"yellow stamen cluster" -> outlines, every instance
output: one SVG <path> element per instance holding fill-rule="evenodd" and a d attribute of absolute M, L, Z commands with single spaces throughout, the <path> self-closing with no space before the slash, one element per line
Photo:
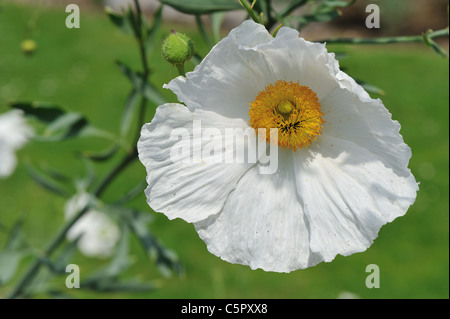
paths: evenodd
<path fill-rule="evenodd" d="M 250 125 L 257 133 L 258 128 L 266 128 L 266 140 L 270 142 L 270 128 L 278 128 L 278 145 L 284 149 L 288 148 L 294 151 L 300 148 L 306 147 L 312 143 L 321 133 L 322 125 L 325 121 L 322 118 L 323 115 L 317 94 L 308 87 L 296 83 L 280 80 L 272 84 L 269 84 L 263 91 L 259 92 L 255 100 L 251 103 L 249 109 Z"/>

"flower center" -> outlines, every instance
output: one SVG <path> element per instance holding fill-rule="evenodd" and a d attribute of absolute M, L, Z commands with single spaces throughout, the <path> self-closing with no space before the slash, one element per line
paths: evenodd
<path fill-rule="evenodd" d="M 284 100 L 286 101 L 282 101 L 277 107 L 277 110 L 283 114 L 290 114 L 293 110 L 295 107 L 290 101 Z"/>
<path fill-rule="evenodd" d="M 326 122 L 322 118 L 323 114 L 321 108 L 317 95 L 309 87 L 300 85 L 296 83 L 279 80 L 276 82 L 268 85 L 263 91 L 259 92 L 256 98 L 250 105 L 249 111 L 250 125 L 257 132 L 259 127 L 266 129 L 266 140 L 270 142 L 270 128 L 278 128 L 278 145 L 284 149 L 288 148 L 294 151 L 300 148 L 309 146 L 321 134 L 322 124 Z"/>

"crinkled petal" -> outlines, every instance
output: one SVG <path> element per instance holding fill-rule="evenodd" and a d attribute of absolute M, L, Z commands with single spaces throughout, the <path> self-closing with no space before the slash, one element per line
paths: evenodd
<path fill-rule="evenodd" d="M 279 31 L 276 36 L 272 41 L 259 45 L 254 49 L 261 53 L 261 58 L 266 60 L 272 73 L 272 77 L 268 79 L 270 84 L 281 79 L 287 81 L 297 82 L 301 85 L 307 86 L 315 92 L 320 100 L 328 95 L 338 84 L 336 76 L 340 71 L 338 62 L 335 58 L 334 53 L 328 53 L 325 44 L 309 42 L 299 37 L 298 31 L 287 27 L 283 27 Z"/>
<path fill-rule="evenodd" d="M 217 44 L 194 71 L 187 73 L 185 77 L 177 77 L 164 87 L 172 90 L 177 96 L 179 101 L 184 102 L 188 108 L 193 109 L 199 108 L 216 112 L 227 117 L 248 119 L 248 104 L 253 101 L 259 92 L 264 90 L 266 86 L 279 80 L 292 81 L 308 86 L 315 91 L 319 98 L 325 97 L 337 84 L 336 75 L 339 71 L 338 64 L 333 54 L 328 53 L 324 44 L 313 43 L 300 39 L 297 31 L 289 28 L 281 28 L 276 37 L 272 37 L 263 26 L 252 21 L 246 21 L 240 26 L 232 30 L 229 35 Z"/>
<path fill-rule="evenodd" d="M 272 38 L 262 25 L 257 25 L 247 20 L 239 27 L 231 31 L 229 35 L 219 42 L 193 71 L 186 74 L 186 77 L 177 77 L 164 87 L 172 90 L 177 96 L 179 101 L 185 103 L 187 107 L 193 110 L 199 108 L 216 112 L 227 117 L 248 119 L 248 105 L 255 97 L 259 90 L 265 88 L 267 75 L 264 71 L 268 68 L 258 67 L 259 57 L 257 52 L 248 49 L 249 41 L 253 45 L 266 42 Z"/>
<path fill-rule="evenodd" d="M 209 251 L 227 261 L 270 271 L 287 272 L 334 259 L 337 254 L 347 255 L 368 249 L 383 225 L 406 213 L 416 196 L 417 183 L 408 168 L 411 152 L 399 133 L 400 125 L 391 116 L 380 100 L 374 100 L 352 79 L 340 70 L 334 54 L 327 52 L 324 44 L 312 43 L 299 38 L 297 30 L 282 27 L 274 39 L 262 26 L 247 20 L 215 46 L 201 64 L 184 77 L 178 77 L 167 85 L 188 108 L 177 105 L 166 105 L 159 108 L 153 122 L 145 127 L 138 146 L 141 160 L 147 168 L 149 186 L 146 192 L 149 204 L 157 211 L 163 212 L 170 218 L 180 217 L 194 224 L 200 236 L 206 242 Z M 225 166 L 217 163 L 177 162 L 170 159 L 170 149 L 179 142 L 170 138 L 170 132 L 175 128 L 187 128 L 189 136 L 195 137 L 193 119 L 200 119 L 209 128 L 248 127 L 248 106 L 266 86 L 279 80 L 297 82 L 312 89 L 317 95 L 321 104 L 325 122 L 322 128 L 322 135 L 307 148 L 295 152 L 280 150 L 279 168 L 276 174 L 261 174 L 262 163 Z M 214 139 L 200 144 L 210 149 L 217 145 L 218 140 Z"/>
<path fill-rule="evenodd" d="M 340 86 L 336 87 L 328 96 L 321 101 L 322 111 L 326 122 L 323 126 L 323 134 L 326 135 L 350 141 L 367 150 L 380 160 L 385 166 L 393 169 L 397 175 L 406 176 L 410 174 L 408 167 L 407 168 L 411 155 L 411 150 L 404 142 L 400 132 L 400 125 L 397 121 L 393 121 L 389 112 L 384 106 L 380 99 L 372 99 L 363 88 L 347 75 L 341 71 L 339 78 L 340 78 Z"/>
<path fill-rule="evenodd" d="M 296 181 L 294 173 L 293 156 L 292 152 L 281 152 L 280 157 L 279 169 L 275 175 L 261 174 L 257 166 L 252 167 L 242 178 L 237 185 L 235 190 L 231 192 L 221 212 L 203 221 L 194 224 L 200 236 L 205 242 L 210 252 L 229 262 L 248 265 L 253 269 L 260 268 L 266 271 L 287 272 L 297 269 L 308 267 L 311 263 L 309 249 L 309 234 L 305 223 L 303 210 L 296 193 Z"/>
<path fill-rule="evenodd" d="M 255 143 L 255 135 L 246 122 L 240 119 L 229 119 L 215 113 L 199 109 L 192 112 L 184 106 L 179 104 L 167 104 L 159 106 L 151 123 L 144 125 L 138 145 L 139 157 L 147 170 L 147 181 L 149 186 L 146 190 L 147 200 L 149 204 L 155 211 L 163 213 L 171 219 L 176 218 L 181 218 L 189 222 L 196 222 L 220 211 L 229 194 L 234 189 L 241 176 L 257 161 L 248 161 L 244 158 L 237 158 L 230 162 L 226 158 L 229 151 L 242 149 L 245 154 L 248 146 Z M 249 133 L 248 139 L 243 135 L 236 134 L 234 129 Z M 201 148 L 201 156 L 195 151 Z M 231 128 L 231 132 L 226 131 Z"/>
<path fill-rule="evenodd" d="M 328 262 L 334 259 L 337 254 L 346 255 L 363 251 L 372 244 L 382 226 L 400 216 L 404 215 L 415 199 L 418 186 L 412 174 L 405 176 L 396 174 L 392 169 L 387 167 L 380 161 L 379 157 L 353 142 L 323 135 L 310 149 L 302 150 L 296 153 L 295 170 L 297 190 L 302 202 L 310 235 L 309 239 L 311 250 L 317 261 L 323 260 Z"/>

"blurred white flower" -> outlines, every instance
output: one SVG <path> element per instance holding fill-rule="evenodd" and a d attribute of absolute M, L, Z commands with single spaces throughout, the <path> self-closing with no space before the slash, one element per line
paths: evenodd
<path fill-rule="evenodd" d="M 415 200 L 418 186 L 408 167 L 411 151 L 399 133 L 400 127 L 379 99 L 373 99 L 349 76 L 341 71 L 333 53 L 328 53 L 324 44 L 308 42 L 301 38 L 296 30 L 282 27 L 274 39 L 262 25 L 247 20 L 216 45 L 194 71 L 173 80 L 167 85 L 186 106 L 179 104 L 167 104 L 159 106 L 151 123 L 144 125 L 138 145 L 140 159 L 147 169 L 147 200 L 151 207 L 171 219 L 181 218 L 193 224 L 210 252 L 229 262 L 242 264 L 268 271 L 286 272 L 313 266 L 323 261 L 331 262 L 338 253 L 345 256 L 366 250 L 372 243 L 383 225 L 404 214 Z M 193 143 L 187 144 L 187 150 L 198 145 L 214 151 L 221 140 L 204 138 L 195 132 L 194 120 L 201 121 L 202 128 L 222 132 L 228 128 L 250 128 L 256 133 L 258 128 L 278 128 L 278 170 L 273 174 L 261 174 L 260 169 L 264 164 L 260 157 L 258 162 L 215 163 L 200 161 L 173 160 L 171 150 L 180 141 L 171 137 L 175 129 L 185 128 Z M 236 145 L 250 147 L 250 140 L 236 136 Z"/>
<path fill-rule="evenodd" d="M 84 255 L 92 257 L 100 257 L 102 258 L 110 256 L 113 252 L 116 245 L 120 238 L 120 231 L 118 227 L 108 216 L 101 212 L 91 209 L 84 214 L 70 229 L 67 234 L 67 238 L 70 240 L 74 240 L 80 237 L 78 241 L 78 248 Z M 77 194 L 66 203 L 65 210 L 65 216 L 66 220 L 73 218 L 77 213 L 87 205 L 90 198 L 90 194 L 83 192 Z"/>
<path fill-rule="evenodd" d="M 339 293 L 337 299 L 360 299 L 360 297 L 356 294 L 351 292 L 345 291 L 341 291 L 343 292 Z"/>
<path fill-rule="evenodd" d="M 5 178 L 12 174 L 17 164 L 16 151 L 24 146 L 24 145 L 33 134 L 33 130 L 28 126 L 21 110 L 13 110 L 2 114 L 0 114 L 0 178 Z"/>

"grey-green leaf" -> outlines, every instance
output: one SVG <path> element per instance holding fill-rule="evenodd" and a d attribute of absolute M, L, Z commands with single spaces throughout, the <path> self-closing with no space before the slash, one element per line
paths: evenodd
<path fill-rule="evenodd" d="M 96 291 L 107 292 L 146 292 L 154 290 L 158 288 L 158 284 L 154 283 L 148 283 L 142 282 L 135 280 L 130 280 L 126 282 L 120 282 L 114 279 L 107 278 L 109 279 L 104 279 L 93 281 L 85 282 L 81 283 L 81 288 L 88 288 Z"/>
<path fill-rule="evenodd" d="M 126 101 L 124 111 L 122 117 L 121 124 L 120 133 L 122 137 L 126 135 L 128 133 L 132 123 L 134 113 L 136 111 L 140 94 L 139 93 L 136 89 L 133 89 L 130 93 Z"/>
<path fill-rule="evenodd" d="M 133 35 L 134 33 L 133 28 L 128 19 L 121 14 L 118 13 L 108 6 L 105 7 L 105 12 L 112 23 L 116 26 L 125 34 L 129 35 Z"/>
<path fill-rule="evenodd" d="M 150 53 L 150 49 L 151 50 L 155 47 L 155 43 L 156 36 L 160 27 L 162 23 L 162 21 L 163 5 L 161 5 L 155 13 L 153 17 L 153 23 L 151 27 L 147 29 L 147 31 L 145 43 L 147 47 L 148 51 L 147 53 Z M 157 48 L 160 48 L 159 44 L 158 44 Z"/>
<path fill-rule="evenodd" d="M 220 29 L 223 22 L 225 18 L 225 12 L 216 12 L 211 15 L 212 29 L 212 31 L 214 43 L 218 43 L 220 40 Z"/>
<path fill-rule="evenodd" d="M 107 150 L 96 151 L 98 152 L 89 151 L 85 151 L 81 154 L 85 157 L 97 162 L 102 162 L 106 161 L 110 159 L 116 154 L 119 149 L 119 145 L 115 144 L 105 149 Z"/>
<path fill-rule="evenodd" d="M 56 105 L 44 102 L 36 101 L 31 102 L 11 102 L 10 105 L 12 107 L 24 111 L 25 115 L 36 119 L 42 122 L 47 124 L 51 123 L 66 113 L 66 112 Z"/>
<path fill-rule="evenodd" d="M 168 5 L 183 13 L 199 15 L 200 14 L 208 14 L 219 11 L 223 11 L 238 10 L 242 8 L 237 1 L 231 0 L 192 0 L 188 1 L 184 0 L 159 0 L 164 4 Z"/>
<path fill-rule="evenodd" d="M 116 61 L 117 64 L 122 72 L 131 82 L 136 90 L 142 94 L 145 98 L 154 103 L 158 105 L 166 103 L 166 101 L 158 91 L 155 87 L 154 87 L 149 83 L 143 79 L 142 75 L 134 71 L 129 67 L 121 61 Z"/>
<path fill-rule="evenodd" d="M 28 164 L 28 165 L 25 166 L 31 178 L 34 180 L 43 187 L 50 191 L 63 197 L 67 198 L 70 196 L 68 191 L 63 188 L 60 184 L 55 181 L 49 176 L 37 170 L 32 166 Z"/>
<path fill-rule="evenodd" d="M 19 250 L 22 246 L 23 248 L 24 240 L 22 232 L 22 228 L 24 223 L 24 217 L 20 217 L 14 224 L 10 231 L 9 232 L 5 247 L 5 250 L 10 251 Z"/>
<path fill-rule="evenodd" d="M 146 216 L 137 212 L 134 214 L 130 214 L 126 216 L 126 220 L 135 235 L 139 240 L 141 244 L 146 251 L 151 260 L 155 261 L 161 273 L 165 276 L 169 276 L 173 270 L 178 275 L 183 275 L 183 268 L 176 254 L 164 247 L 153 235 L 147 227 Z"/>
<path fill-rule="evenodd" d="M 16 109 L 20 109 L 25 112 L 25 116 L 33 118 L 47 125 L 42 135 L 35 136 L 35 140 L 42 141 L 59 141 L 79 136 L 85 133 L 86 129 L 90 126 L 86 118 L 78 113 L 66 111 L 62 107 L 51 104 L 40 102 L 14 102 L 9 105 Z"/>
<path fill-rule="evenodd" d="M 12 279 L 15 274 L 21 260 L 26 254 L 21 251 L 5 251 L 0 253 L 0 285 L 4 285 Z"/>

